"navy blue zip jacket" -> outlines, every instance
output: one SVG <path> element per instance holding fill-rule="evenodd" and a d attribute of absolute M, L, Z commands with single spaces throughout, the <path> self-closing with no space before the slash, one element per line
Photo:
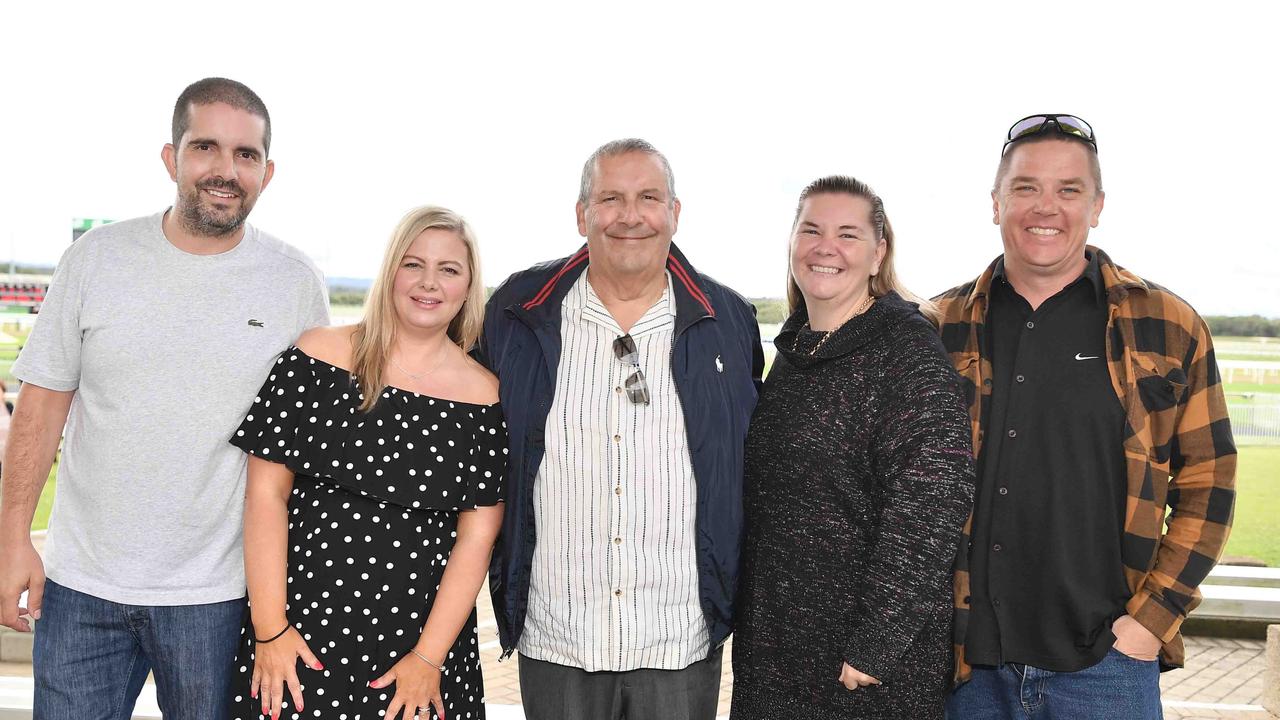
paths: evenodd
<path fill-rule="evenodd" d="M 708 626 L 712 649 L 719 646 L 731 632 L 742 534 L 743 445 L 756 402 L 763 369 L 763 355 L 753 306 L 739 295 L 695 271 L 673 244 L 666 263 L 673 280 L 676 314 L 671 369 L 683 410 L 696 485 L 695 528 L 700 600 Z M 501 399 L 511 444 L 506 482 L 506 510 L 490 569 L 490 590 L 504 654 L 511 654 L 518 642 L 526 617 L 532 557 L 537 536 L 532 498 L 534 480 L 544 455 L 545 423 L 553 397 L 560 347 L 561 302 L 590 261 L 585 245 L 576 254 L 514 274 L 495 291 L 487 304 L 478 357 L 499 378 Z"/>

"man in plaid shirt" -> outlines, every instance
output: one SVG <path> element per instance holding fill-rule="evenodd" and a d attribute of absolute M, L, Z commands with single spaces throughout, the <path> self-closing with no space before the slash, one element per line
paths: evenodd
<path fill-rule="evenodd" d="M 1010 128 L 992 193 L 994 223 L 1000 226 L 1004 252 L 979 277 L 936 298 L 942 312 L 941 338 L 968 391 L 974 448 L 978 463 L 978 493 L 956 572 L 956 689 L 948 701 L 949 719 L 1043 717 L 1160 718 L 1159 671 L 1183 664 L 1181 623 L 1200 600 L 1198 588 L 1226 544 L 1233 511 L 1236 454 L 1210 336 L 1204 321 L 1181 298 L 1113 263 L 1104 252 L 1086 244 L 1090 228 L 1097 226 L 1104 202 L 1096 139 L 1088 123 L 1070 115 L 1033 115 Z"/>

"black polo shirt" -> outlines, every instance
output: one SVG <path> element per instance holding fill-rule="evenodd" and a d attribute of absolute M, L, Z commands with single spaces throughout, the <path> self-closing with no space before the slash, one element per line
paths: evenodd
<path fill-rule="evenodd" d="M 990 294 L 984 338 L 993 369 L 991 401 L 986 404 L 987 430 L 978 462 L 978 481 L 970 556 L 971 610 L 966 637 L 966 659 L 974 664 L 1020 663 L 1055 671 L 1079 671 L 1100 661 L 1114 641 L 1110 626 L 1123 613 L 1130 594 L 1123 571 L 1121 547 L 1126 497 L 1126 477 L 1123 450 L 1124 412 L 1111 383 L 1104 347 L 1109 308 L 1096 255 L 1080 278 L 1033 310 L 1005 279 L 1003 261 L 998 265 Z"/>

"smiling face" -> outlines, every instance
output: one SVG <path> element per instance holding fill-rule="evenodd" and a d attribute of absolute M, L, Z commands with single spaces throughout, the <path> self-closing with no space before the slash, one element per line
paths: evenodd
<path fill-rule="evenodd" d="M 809 196 L 805 201 L 797 218 L 791 242 L 790 263 L 791 274 L 802 294 L 812 317 L 816 312 L 833 317 L 844 317 L 868 296 L 871 275 L 877 272 L 887 248 L 884 238 L 879 238 L 871 217 L 872 205 L 866 198 L 842 193 L 824 193 Z"/>
<path fill-rule="evenodd" d="M 992 193 L 994 217 L 993 222 L 1000 226 L 1005 254 L 1005 267 L 1011 279 L 1034 277 L 1061 282 L 1064 286 L 1080 275 L 1086 263 L 1084 249 L 1090 229 L 1097 226 L 1104 199 L 1093 178 L 1088 149 L 1079 143 L 1063 139 L 1015 145 L 1009 152 L 1013 154 L 999 187 Z"/>
<path fill-rule="evenodd" d="M 642 152 L 628 152 L 620 155 L 601 157 L 597 163 L 591 184 L 591 192 L 585 203 L 577 203 L 578 232 L 587 238 L 593 272 L 616 277 L 636 276 L 664 269 L 672 238 L 677 230 L 680 202 L 669 194 L 667 175 L 657 156 Z"/>
<path fill-rule="evenodd" d="M 179 187 L 174 209 L 184 229 L 195 235 L 206 237 L 223 237 L 238 232 L 273 175 L 274 163 L 267 159 L 264 143 L 266 121 L 261 117 L 224 103 L 192 104 L 189 113 L 189 127 L 177 146 L 166 144 L 162 156 L 170 175 Z"/>
<path fill-rule="evenodd" d="M 472 274 L 468 249 L 463 240 L 453 231 L 433 228 L 424 231 L 413 240 L 399 264 L 394 277 L 393 299 L 398 325 L 406 329 L 447 331 L 450 323 L 466 301 Z"/>

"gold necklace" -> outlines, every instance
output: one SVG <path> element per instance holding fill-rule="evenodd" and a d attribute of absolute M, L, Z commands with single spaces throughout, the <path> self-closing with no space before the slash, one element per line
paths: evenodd
<path fill-rule="evenodd" d="M 822 337 L 816 345 L 809 351 L 808 355 L 813 356 L 827 341 L 831 336 L 845 324 L 857 316 L 864 313 L 871 305 L 875 301 L 875 297 L 869 294 L 867 298 L 845 319 L 841 323 L 831 330 L 825 331 Z M 793 353 L 795 349 L 793 345 Z"/>
<path fill-rule="evenodd" d="M 388 358 L 393 365 L 395 367 L 406 376 L 415 381 L 418 381 L 437 370 L 444 361 L 446 353 L 442 351 L 448 348 L 442 348 L 441 356 L 437 361 L 433 367 L 418 374 L 411 373 L 403 367 L 388 353 Z"/>

